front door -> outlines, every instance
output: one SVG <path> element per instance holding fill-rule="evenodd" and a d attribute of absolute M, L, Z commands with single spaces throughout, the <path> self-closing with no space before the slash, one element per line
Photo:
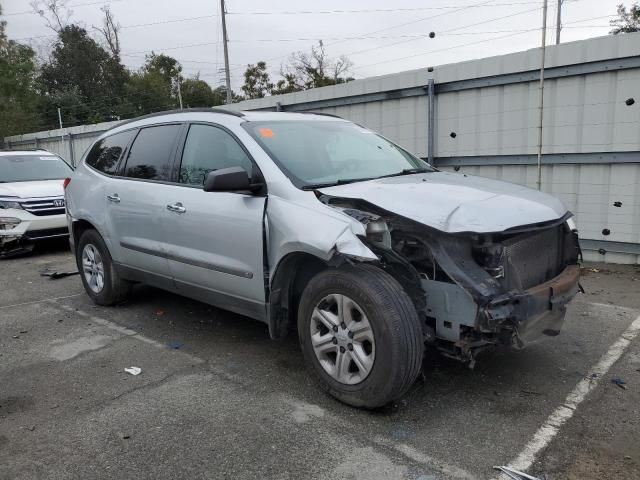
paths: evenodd
<path fill-rule="evenodd" d="M 179 165 L 178 184 L 167 186 L 163 222 L 167 244 L 169 267 L 179 290 L 186 295 L 204 300 L 226 309 L 260 319 L 265 317 L 265 296 L 263 258 L 263 219 L 266 196 L 227 192 L 206 192 L 202 189 L 205 177 L 210 171 L 229 167 L 240 166 L 253 176 L 257 168 L 246 152 L 232 135 L 222 128 L 208 124 L 191 124 L 181 154 L 177 160 Z"/>

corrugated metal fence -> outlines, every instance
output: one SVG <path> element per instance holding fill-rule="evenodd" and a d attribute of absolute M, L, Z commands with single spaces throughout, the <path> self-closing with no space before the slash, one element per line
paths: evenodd
<path fill-rule="evenodd" d="M 425 158 L 440 168 L 506 180 L 535 187 L 537 179 L 538 114 L 540 49 L 535 49 L 507 55 L 365 79 L 345 84 L 242 102 L 229 108 L 245 110 L 318 111 L 335 114 L 359 123 L 379 132 Z M 619 263 L 640 263 L 640 32 L 593 39 L 548 47 L 545 77 L 544 104 L 542 189 L 559 197 L 575 213 L 587 259 Z M 71 161 L 78 159 L 94 138 L 113 124 L 107 123 L 5 138 L 11 146 L 38 146 L 59 153 Z"/>

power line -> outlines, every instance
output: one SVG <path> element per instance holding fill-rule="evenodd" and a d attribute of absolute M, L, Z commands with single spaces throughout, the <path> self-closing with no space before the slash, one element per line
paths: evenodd
<path fill-rule="evenodd" d="M 238 12 L 228 12 L 229 15 L 313 15 L 336 14 L 354 14 L 385 13 L 410 12 L 433 10 L 440 10 L 459 9 L 459 6 L 440 6 L 436 7 L 397 8 L 381 9 L 359 9 L 337 10 L 308 10 L 286 11 L 260 11 Z M 497 3 L 490 6 L 513 6 L 534 4 L 538 4 L 542 5 L 543 1 L 527 1 L 523 2 Z M 473 8 L 478 7 L 477 5 L 470 5 L 462 8 Z"/>
<path fill-rule="evenodd" d="M 122 0 L 101 0 L 103 1 L 98 1 L 86 3 L 72 4 L 66 7 L 70 8 L 89 6 L 103 4 L 107 4 L 124 1 Z M 30 11 L 14 12 L 10 13 L 2 14 L 2 16 L 8 16 L 29 15 L 40 15 L 32 10 L 28 10 Z"/>

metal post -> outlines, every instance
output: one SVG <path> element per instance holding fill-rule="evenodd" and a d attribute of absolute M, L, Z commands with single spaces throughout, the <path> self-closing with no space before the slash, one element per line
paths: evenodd
<path fill-rule="evenodd" d="M 220 0 L 221 8 L 221 15 L 223 35 L 224 60 L 225 62 L 225 69 L 226 91 L 227 89 L 226 98 L 226 103 L 231 105 L 232 101 L 230 78 L 230 73 L 228 53 L 228 42 L 226 25 L 225 10 L 225 4 L 224 0 Z"/>
<path fill-rule="evenodd" d="M 281 102 L 277 101 L 279 102 L 276 102 L 276 112 L 282 112 L 283 110 Z"/>
<path fill-rule="evenodd" d="M 562 6 L 563 0 L 558 0 L 557 5 L 556 29 L 556 45 L 560 44 L 561 22 Z"/>
<path fill-rule="evenodd" d="M 435 87 L 434 78 L 429 78 L 427 90 L 428 98 L 428 143 L 427 147 L 428 159 L 429 164 L 433 165 L 434 161 L 435 139 Z"/>
<path fill-rule="evenodd" d="M 178 76 L 177 81 L 177 90 L 179 102 L 179 107 L 181 110 L 183 109 L 183 105 L 181 91 L 181 85 L 180 76 Z"/>
<path fill-rule="evenodd" d="M 539 90 L 539 108 L 538 141 L 537 164 L 537 186 L 538 190 L 541 190 L 542 178 L 542 153 L 543 131 L 543 120 L 544 98 L 544 68 L 545 64 L 546 42 L 547 11 L 548 5 L 548 0 L 544 0 L 543 9 L 542 34 L 541 59 Z"/>
<path fill-rule="evenodd" d="M 70 160 L 72 166 L 76 167 L 75 159 L 74 144 L 72 135 L 69 131 L 68 137 L 69 157 L 69 162 Z"/>

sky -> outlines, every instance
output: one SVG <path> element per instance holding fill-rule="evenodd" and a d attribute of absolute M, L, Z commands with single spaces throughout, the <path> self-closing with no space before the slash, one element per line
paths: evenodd
<path fill-rule="evenodd" d="M 281 64 L 295 51 L 308 51 L 313 44 L 322 39 L 331 58 L 345 55 L 354 63 L 350 73 L 356 79 L 514 52 L 540 46 L 543 0 L 341 0 L 306 1 L 302 0 L 226 0 L 227 22 L 232 89 L 239 90 L 246 64 L 266 60 L 273 79 L 277 80 Z M 123 63 L 132 70 L 138 69 L 150 51 L 170 55 L 179 60 L 187 77 L 197 75 L 215 87 L 224 83 L 222 35 L 219 0 L 67 0 L 72 20 L 90 30 L 102 22 L 101 8 L 108 4 L 122 29 L 120 36 Z M 565 42 L 606 35 L 610 32 L 609 20 L 615 16 L 617 3 L 632 5 L 629 0 L 563 0 L 561 41 Z M 34 46 L 40 55 L 45 55 L 54 39 L 44 20 L 30 11 L 29 0 L 1 0 L 9 37 Z M 555 44 L 557 0 L 549 0 L 547 44 Z"/>

